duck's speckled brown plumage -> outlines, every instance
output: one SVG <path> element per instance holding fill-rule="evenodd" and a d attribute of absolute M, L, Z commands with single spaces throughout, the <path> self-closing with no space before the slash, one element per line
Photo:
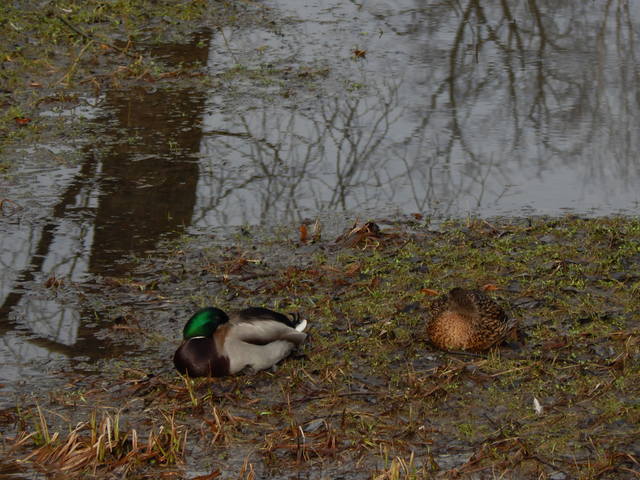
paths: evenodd
<path fill-rule="evenodd" d="M 462 350 L 478 352 L 486 350 L 502 342 L 516 328 L 516 322 L 509 319 L 503 309 L 493 300 L 479 290 L 468 290 L 460 288 L 454 288 L 446 294 L 435 299 L 429 307 L 429 318 L 427 324 L 427 334 L 432 344 L 443 350 Z"/>

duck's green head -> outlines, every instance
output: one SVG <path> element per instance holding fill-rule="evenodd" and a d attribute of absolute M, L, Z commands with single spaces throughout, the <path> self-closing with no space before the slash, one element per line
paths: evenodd
<path fill-rule="evenodd" d="M 195 337 L 211 337 L 217 328 L 228 321 L 229 319 L 225 312 L 217 308 L 212 307 L 208 307 L 200 310 L 191 317 L 186 324 L 183 330 L 183 336 L 184 340 Z"/>

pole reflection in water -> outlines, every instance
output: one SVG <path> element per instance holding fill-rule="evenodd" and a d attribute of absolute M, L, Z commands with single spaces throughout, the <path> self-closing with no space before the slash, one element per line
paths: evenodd
<path fill-rule="evenodd" d="M 12 389 L 18 380 L 34 377 L 44 386 L 43 369 L 60 370 L 61 363 L 72 359 L 76 362 L 120 355 L 129 349 L 106 339 L 98 340 L 93 334 L 97 327 L 94 312 L 78 310 L 73 282 L 83 282 L 92 275 L 120 275 L 128 271 L 125 262 L 131 255 L 144 255 L 163 235 L 179 233 L 193 215 L 198 168 L 196 158 L 200 137 L 199 125 L 204 103 L 203 96 L 180 90 L 171 91 L 130 89 L 105 91 L 98 114 L 91 122 L 106 125 L 100 134 L 101 144 L 86 146 L 83 160 L 78 168 L 60 169 L 50 176 L 42 175 L 41 182 L 52 191 L 64 184 L 62 192 L 42 218 L 35 217 L 39 210 L 27 211 L 34 219 L 20 214 L 3 226 L 6 231 L 0 239 L 0 258 L 3 263 L 0 285 L 1 304 L 0 383 Z M 209 32 L 196 34 L 189 45 L 154 47 L 151 52 L 168 63 L 201 62 L 207 56 Z"/>

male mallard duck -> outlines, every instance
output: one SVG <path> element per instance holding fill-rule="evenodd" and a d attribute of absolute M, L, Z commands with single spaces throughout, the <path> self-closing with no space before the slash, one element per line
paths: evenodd
<path fill-rule="evenodd" d="M 479 290 L 468 290 L 456 287 L 433 301 L 429 308 L 429 317 L 426 329 L 430 341 L 437 347 L 444 350 L 466 350 L 478 352 L 486 350 L 502 342 L 516 327 L 516 320 L 509 320 L 503 309 L 493 300 Z"/>
<path fill-rule="evenodd" d="M 223 376 L 237 373 L 247 368 L 257 371 L 270 368 L 288 355 L 292 349 L 303 342 L 307 336 L 303 331 L 307 324 L 306 320 L 299 321 L 297 317 L 289 318 L 283 314 L 265 308 L 253 307 L 227 314 L 218 308 L 208 307 L 198 311 L 187 322 L 183 330 L 183 342 L 174 354 L 174 365 L 181 374 L 187 372 L 191 377 L 206 376 Z"/>

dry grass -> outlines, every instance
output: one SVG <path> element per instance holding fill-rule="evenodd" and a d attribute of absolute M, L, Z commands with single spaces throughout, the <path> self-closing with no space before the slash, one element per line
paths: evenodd
<path fill-rule="evenodd" d="M 41 432 L 48 432 L 47 422 L 38 405 L 39 425 L 35 432 L 27 434 L 23 432 L 14 439 L 9 454 L 23 450 L 33 442 L 37 446 L 27 455 L 19 459 L 20 463 L 31 463 L 36 469 L 46 472 L 61 472 L 69 475 L 90 472 L 94 475 L 119 469 L 125 476 L 130 469 L 140 464 L 153 462 L 163 466 L 178 463 L 183 458 L 187 437 L 186 428 L 176 423 L 174 414 L 163 414 L 162 422 L 141 436 L 136 429 L 122 430 L 120 424 L 120 413 L 111 414 L 103 409 L 101 421 L 96 421 L 97 412 L 93 412 L 89 421 L 78 423 L 67 435 L 56 432 L 50 436 Z"/>

